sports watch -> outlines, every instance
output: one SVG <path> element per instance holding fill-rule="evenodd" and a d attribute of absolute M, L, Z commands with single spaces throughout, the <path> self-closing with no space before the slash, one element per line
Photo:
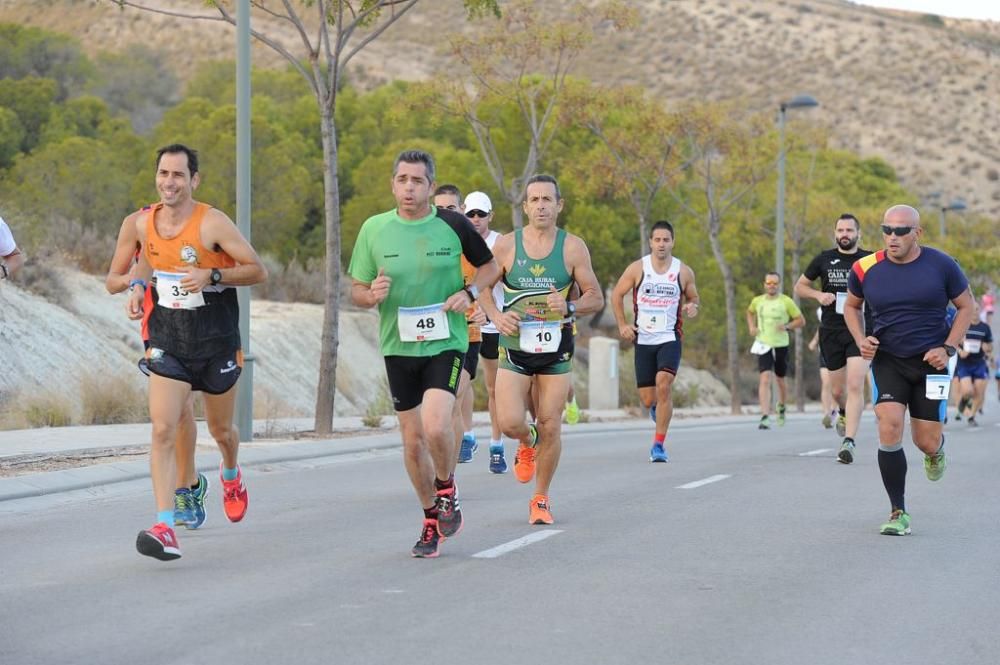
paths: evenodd
<path fill-rule="evenodd" d="M 576 307 L 574 303 L 567 301 L 567 317 L 575 317 L 576 311 Z"/>
<path fill-rule="evenodd" d="M 948 357 L 956 356 L 957 351 L 956 347 L 946 344 L 941 345 L 945 350 Z"/>
<path fill-rule="evenodd" d="M 210 278 L 211 285 L 218 285 L 222 280 L 222 275 L 221 270 L 217 268 L 213 268 L 211 271 Z"/>

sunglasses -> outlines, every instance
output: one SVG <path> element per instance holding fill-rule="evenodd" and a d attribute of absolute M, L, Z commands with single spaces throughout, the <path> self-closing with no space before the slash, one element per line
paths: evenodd
<path fill-rule="evenodd" d="M 897 226 L 895 227 L 887 225 L 881 225 L 881 230 L 884 235 L 895 235 L 901 237 L 903 237 L 911 233 L 916 227 L 910 226 Z"/>
<path fill-rule="evenodd" d="M 775 286 L 779 285 L 779 282 L 777 281 L 765 281 L 765 285 L 768 286 Z"/>
<path fill-rule="evenodd" d="M 472 218 L 477 217 L 484 218 L 488 217 L 490 213 L 485 212 L 478 210 L 471 210 L 466 213 L 466 217 Z"/>

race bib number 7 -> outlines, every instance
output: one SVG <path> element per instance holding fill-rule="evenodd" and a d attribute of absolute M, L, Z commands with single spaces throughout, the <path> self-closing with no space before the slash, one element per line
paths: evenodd
<path fill-rule="evenodd" d="M 397 324 L 400 340 L 404 342 L 420 342 L 447 339 L 450 335 L 447 313 L 442 309 L 443 303 L 421 307 L 400 307 L 397 311 Z"/>
<path fill-rule="evenodd" d="M 158 296 L 158 305 L 172 309 L 194 309 L 202 306 L 206 303 L 202 292 L 193 293 L 188 291 L 180 284 L 186 273 L 173 273 L 161 271 L 155 271 L 156 283 L 156 289 Z"/>
<path fill-rule="evenodd" d="M 927 399 L 940 401 L 948 399 L 950 390 L 951 378 L 949 374 L 933 374 L 926 376 L 926 390 L 925 394 Z"/>

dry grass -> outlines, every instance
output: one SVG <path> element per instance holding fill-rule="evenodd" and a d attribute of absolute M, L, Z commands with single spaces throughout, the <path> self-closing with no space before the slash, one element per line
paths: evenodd
<path fill-rule="evenodd" d="M 141 384 L 130 374 L 109 376 L 91 375 L 83 378 L 80 383 L 80 424 L 89 425 L 143 422 L 147 420 L 148 411 L 145 384 Z"/>

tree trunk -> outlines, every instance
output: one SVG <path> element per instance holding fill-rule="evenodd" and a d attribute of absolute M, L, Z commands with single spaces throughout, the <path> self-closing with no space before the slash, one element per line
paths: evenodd
<path fill-rule="evenodd" d="M 731 413 L 738 416 L 741 412 L 739 357 L 736 314 L 735 293 L 735 285 L 732 272 L 726 261 L 719 242 L 719 230 L 720 220 L 709 219 L 709 238 L 712 252 L 723 278 L 726 310 L 727 348 L 729 379 L 731 395 Z"/>
<path fill-rule="evenodd" d="M 339 336 L 339 316 L 341 268 L 340 201 L 337 144 L 333 105 L 321 108 L 321 130 L 324 159 L 324 189 L 326 248 L 326 262 L 324 315 L 321 336 L 321 345 L 314 428 L 317 435 L 327 435 L 332 432 L 336 391 Z"/>

